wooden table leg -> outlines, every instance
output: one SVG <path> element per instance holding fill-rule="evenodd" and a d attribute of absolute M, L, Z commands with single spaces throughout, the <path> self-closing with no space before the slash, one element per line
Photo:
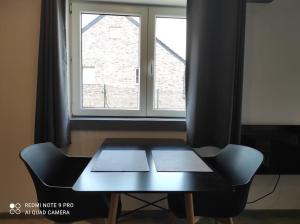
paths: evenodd
<path fill-rule="evenodd" d="M 118 193 L 112 193 L 111 195 L 109 211 L 108 218 L 108 224 L 116 224 L 117 216 L 118 206 L 120 194 Z"/>
<path fill-rule="evenodd" d="M 194 224 L 194 216 L 193 199 L 193 194 L 191 193 L 185 193 L 184 198 L 185 196 L 185 208 L 186 212 L 187 224 Z"/>

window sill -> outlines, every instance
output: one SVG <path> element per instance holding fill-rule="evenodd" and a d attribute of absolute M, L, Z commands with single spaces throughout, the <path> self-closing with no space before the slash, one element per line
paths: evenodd
<path fill-rule="evenodd" d="M 71 130 L 127 130 L 132 131 L 136 130 L 143 131 L 185 131 L 186 127 L 185 126 L 185 118 L 113 118 L 105 117 L 107 118 L 84 117 L 72 117 L 70 122 L 71 124 Z"/>

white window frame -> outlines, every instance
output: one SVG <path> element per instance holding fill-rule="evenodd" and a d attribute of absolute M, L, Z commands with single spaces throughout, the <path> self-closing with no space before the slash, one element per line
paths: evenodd
<path fill-rule="evenodd" d="M 72 11 L 70 14 L 70 53 L 71 57 L 70 61 L 71 86 L 71 106 L 72 116 L 97 116 L 120 117 L 185 117 L 185 111 L 167 110 L 158 110 L 154 109 L 154 76 L 153 72 L 155 35 L 155 17 L 176 17 L 185 18 L 185 8 L 165 7 L 154 7 L 130 5 L 85 2 L 73 0 L 71 1 L 72 7 Z M 81 67 L 81 24 L 80 17 L 81 13 L 98 13 L 103 14 L 126 15 L 139 16 L 141 20 L 140 41 L 140 89 L 139 110 L 129 109 L 124 110 L 116 109 L 112 109 L 82 108 L 82 93 L 81 88 L 82 84 Z"/>
<path fill-rule="evenodd" d="M 181 110 L 169 109 L 154 109 L 154 86 L 155 58 L 155 37 L 156 39 L 155 33 L 156 17 L 177 18 L 186 18 L 186 10 L 181 8 L 157 7 L 151 7 L 149 8 L 148 37 L 148 65 L 147 88 L 147 115 L 151 117 L 186 117 L 186 112 Z"/>

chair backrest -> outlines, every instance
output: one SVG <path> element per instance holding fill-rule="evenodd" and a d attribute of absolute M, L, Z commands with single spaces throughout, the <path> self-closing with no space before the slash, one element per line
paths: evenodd
<path fill-rule="evenodd" d="M 263 160 L 263 154 L 257 150 L 246 146 L 229 144 L 219 153 L 215 156 L 215 164 L 217 169 L 221 173 L 230 181 L 233 186 L 240 186 L 250 184 L 252 179 Z"/>
<path fill-rule="evenodd" d="M 23 161 L 28 169 L 36 185 L 38 180 L 47 185 L 51 185 L 51 182 L 57 178 L 57 172 L 64 162 L 66 157 L 64 153 L 60 152 L 62 151 L 56 147 L 51 143 L 42 143 L 38 144 L 31 145 L 23 149 L 20 153 L 20 157 Z"/>

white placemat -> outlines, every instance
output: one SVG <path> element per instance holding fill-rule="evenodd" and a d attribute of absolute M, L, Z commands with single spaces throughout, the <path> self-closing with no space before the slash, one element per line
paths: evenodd
<path fill-rule="evenodd" d="M 147 159 L 146 154 L 144 150 L 103 150 L 95 162 L 92 168 L 92 171 L 97 172 L 105 171 L 110 172 L 134 172 L 149 171 L 149 168 Z"/>
<path fill-rule="evenodd" d="M 211 168 L 209 168 L 201 158 L 192 151 L 186 150 L 152 150 L 152 154 L 156 169 L 159 172 L 212 172 Z"/>

